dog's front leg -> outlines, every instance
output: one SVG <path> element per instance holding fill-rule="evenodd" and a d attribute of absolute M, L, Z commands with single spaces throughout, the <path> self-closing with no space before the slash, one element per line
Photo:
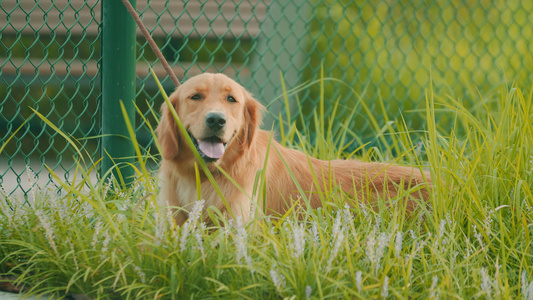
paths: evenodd
<path fill-rule="evenodd" d="M 250 216 L 251 206 L 251 202 L 249 198 L 244 195 L 240 195 L 238 198 L 233 201 L 232 202 L 230 207 L 233 215 L 235 219 L 240 218 L 244 224 L 248 223 L 253 216 Z"/>

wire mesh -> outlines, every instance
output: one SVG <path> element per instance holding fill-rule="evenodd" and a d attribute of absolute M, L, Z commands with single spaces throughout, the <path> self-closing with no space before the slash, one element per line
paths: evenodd
<path fill-rule="evenodd" d="M 270 128 L 269 120 L 278 115 L 284 108 L 276 98 L 281 94 L 281 73 L 289 88 L 324 76 L 340 80 L 325 82 L 326 101 L 340 100 L 344 109 L 338 110 L 336 118 L 340 122 L 359 101 L 365 101 L 372 111 L 381 111 L 375 105 L 381 97 L 390 118 L 403 117 L 409 129 L 421 129 L 425 124 L 416 109 L 423 106 L 426 93 L 431 83 L 435 94 L 451 96 L 477 106 L 478 93 L 489 97 L 499 86 L 515 84 L 523 86 L 531 82 L 532 70 L 533 2 L 526 0 L 500 1 L 493 0 L 393 1 L 382 0 L 370 1 L 327 0 L 319 1 L 287 0 L 193 1 L 137 0 L 137 11 L 181 81 L 201 72 L 225 72 L 248 88 L 270 110 L 265 127 Z M 100 50 L 101 8 L 98 0 L 70 0 L 36 1 L 1 0 L 0 8 L 0 140 L 6 141 L 18 127 L 23 126 L 0 154 L 0 183 L 9 195 L 19 189 L 25 193 L 29 190 L 25 173 L 27 166 L 47 183 L 53 182 L 44 167 L 44 163 L 67 179 L 71 174 L 77 154 L 60 135 L 35 116 L 23 124 L 33 113 L 32 108 L 44 115 L 61 130 L 78 139 L 80 149 L 96 160 L 99 154 L 100 114 Z M 162 99 L 148 70 L 151 65 L 169 93 L 174 88 L 144 40 L 139 34 L 137 50 L 137 104 L 142 114 L 136 121 L 138 139 L 148 152 L 153 153 L 153 139 L 146 123 L 156 124 L 151 111 L 157 111 Z M 304 113 L 302 127 L 312 128 L 311 112 L 318 105 L 320 88 L 316 85 L 301 91 L 289 101 L 299 101 Z M 356 114 L 351 128 L 364 139 L 372 140 L 369 123 L 362 114 Z M 439 126 L 446 129 L 449 123 L 445 114 L 438 118 Z M 331 106 L 326 106 L 326 114 L 331 113 Z"/>
<path fill-rule="evenodd" d="M 64 132 L 79 139 L 79 148 L 88 153 L 95 153 L 99 143 L 97 139 L 82 139 L 99 134 L 99 67 L 100 49 L 99 30 L 100 10 L 95 1 L 25 1 L 5 0 L 0 2 L 0 85 L 0 141 L 5 142 L 9 137 L 14 136 L 0 155 L 0 183 L 8 194 L 20 189 L 24 194 L 38 182 L 35 177 L 39 177 L 42 184 L 51 183 L 52 176 L 46 171 L 45 164 L 67 180 L 78 153 L 55 131 L 38 118 L 32 116 L 35 109 Z M 21 130 L 13 136 L 14 131 L 22 126 Z M 26 175 L 28 169 L 32 170 Z"/>

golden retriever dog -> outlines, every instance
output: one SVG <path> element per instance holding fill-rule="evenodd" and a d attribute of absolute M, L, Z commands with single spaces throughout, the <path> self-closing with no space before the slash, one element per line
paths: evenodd
<path fill-rule="evenodd" d="M 263 106 L 240 85 L 225 75 L 205 73 L 191 78 L 173 92 L 169 99 L 198 151 L 210 170 L 235 218 L 241 216 L 244 222 L 248 221 L 252 200 L 265 201 L 255 204 L 267 214 L 283 214 L 291 207 L 306 199 L 313 209 L 323 205 L 319 191 L 323 190 L 333 182 L 334 186 L 346 194 L 354 207 L 359 200 L 372 205 L 379 198 L 389 199 L 397 196 L 402 189 L 408 196 L 404 207 L 411 211 L 419 201 L 427 200 L 431 189 L 430 176 L 415 168 L 379 163 L 368 163 L 355 160 L 338 160 L 326 161 L 313 158 L 299 151 L 283 147 L 271 137 L 271 133 L 260 129 Z M 161 110 L 161 120 L 156 130 L 161 149 L 163 161 L 160 170 L 161 189 L 160 200 L 171 206 L 185 208 L 177 212 L 176 221 L 180 226 L 187 220 L 187 212 L 198 198 L 195 165 L 196 158 L 181 133 L 167 105 L 163 104 Z M 201 169 L 201 196 L 205 201 L 206 207 L 213 206 L 226 214 L 228 209 Z M 266 183 L 265 198 L 252 195 L 257 174 L 265 165 L 266 159 L 266 167 L 264 171 Z M 227 178 L 216 166 L 225 171 L 236 183 Z"/>

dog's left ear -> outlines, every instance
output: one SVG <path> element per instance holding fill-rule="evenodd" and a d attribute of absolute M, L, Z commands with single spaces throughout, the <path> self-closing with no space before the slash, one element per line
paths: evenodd
<path fill-rule="evenodd" d="M 251 145 L 256 132 L 261 124 L 262 120 L 262 115 L 264 108 L 260 103 L 249 94 L 247 94 L 247 98 L 245 104 L 244 110 L 245 128 L 245 141 L 248 147 Z"/>

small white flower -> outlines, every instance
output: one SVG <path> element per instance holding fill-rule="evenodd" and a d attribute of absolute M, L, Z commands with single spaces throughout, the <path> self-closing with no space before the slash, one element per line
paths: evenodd
<path fill-rule="evenodd" d="M 255 218 L 256 211 L 257 207 L 256 202 L 255 195 L 253 195 L 250 204 L 249 219 L 251 220 Z"/>
<path fill-rule="evenodd" d="M 107 229 L 104 233 L 105 238 L 103 242 L 102 241 L 102 246 L 101 250 L 102 254 L 106 255 L 111 238 L 110 233 L 109 235 L 108 231 Z"/>
<path fill-rule="evenodd" d="M 345 237 L 342 226 L 342 219 L 341 212 L 337 210 L 337 215 L 335 220 L 334 223 L 332 232 L 333 240 L 331 243 L 332 248 L 330 253 L 329 254 L 329 259 L 327 263 L 327 264 L 326 270 L 328 273 L 331 268 L 331 266 L 338 253 L 343 242 Z"/>
<path fill-rule="evenodd" d="M 533 300 L 533 281 L 530 282 L 528 286 L 528 284 L 526 271 L 523 271 L 521 277 L 521 283 L 522 299 L 527 300 Z"/>
<path fill-rule="evenodd" d="M 473 227 L 474 235 L 474 236 L 477 240 L 479 244 L 483 249 L 484 245 L 481 232 L 478 233 L 477 231 L 477 227 L 474 223 L 472 226 Z"/>
<path fill-rule="evenodd" d="M 452 256 L 450 266 L 451 264 L 451 269 L 453 270 L 455 266 L 456 258 L 458 256 L 459 252 L 457 251 L 455 251 Z"/>
<path fill-rule="evenodd" d="M 166 217 L 170 230 L 174 230 L 176 226 L 175 220 L 172 214 L 172 208 L 171 210 L 170 205 L 167 200 L 165 207 Z"/>
<path fill-rule="evenodd" d="M 32 207 L 35 203 L 36 199 L 36 191 L 39 190 L 40 190 L 40 188 L 38 184 L 38 177 L 33 171 L 29 165 L 26 165 L 26 172 L 28 177 L 28 181 L 32 192 L 32 197 L 28 197 L 28 200 L 32 199 L 31 200 Z"/>
<path fill-rule="evenodd" d="M 197 230 L 195 233 L 195 237 L 197 245 L 197 249 L 201 251 L 200 252 L 203 260 L 204 258 L 205 260 L 205 255 L 204 251 L 203 242 L 202 232 L 201 230 Z M 205 226 L 204 224 L 203 226 Z"/>
<path fill-rule="evenodd" d="M 427 208 L 429 210 L 426 212 L 424 212 L 420 214 L 417 220 L 417 228 L 418 228 L 422 227 L 422 223 L 423 225 L 425 219 L 427 214 L 428 218 L 430 217 L 432 213 L 432 207 L 430 203 Z"/>
<path fill-rule="evenodd" d="M 356 286 L 359 293 L 361 293 L 362 289 L 362 273 L 361 271 L 357 271 L 355 274 L 355 276 Z"/>
<path fill-rule="evenodd" d="M 366 206 L 365 203 L 361 202 L 360 203 L 359 205 L 361 210 L 363 214 L 363 217 L 366 219 L 368 219 L 368 211 Z"/>
<path fill-rule="evenodd" d="M 251 268 L 252 264 L 251 256 L 250 258 L 249 254 L 248 256 L 246 243 L 247 233 L 242 220 L 241 216 L 237 216 L 235 224 L 236 234 L 234 238 L 236 253 L 236 258 L 238 263 L 241 264 L 244 260 Z"/>
<path fill-rule="evenodd" d="M 107 179 L 107 181 L 104 188 L 103 195 L 104 199 L 106 197 L 109 190 L 112 187 L 114 178 L 113 174 L 111 174 Z"/>
<path fill-rule="evenodd" d="M 59 253 L 56 245 L 55 240 L 53 229 L 50 223 L 44 214 L 39 208 L 35 212 L 43 228 L 44 228 L 46 237 L 51 248 L 53 249 L 57 256 L 59 256 Z"/>
<path fill-rule="evenodd" d="M 445 230 L 445 226 L 447 222 L 446 219 L 442 219 L 440 222 L 439 226 L 438 239 L 439 241 L 443 239 L 442 238 L 444 234 Z"/>
<path fill-rule="evenodd" d="M 308 285 L 307 284 L 305 291 L 306 295 L 306 299 L 310 299 L 312 292 L 312 287 Z"/>
<path fill-rule="evenodd" d="M 439 299 L 438 292 L 436 289 L 438 282 L 438 277 L 436 274 L 432 279 L 432 284 L 430 288 L 430 297 L 428 297 L 432 300 L 435 300 Z"/>
<path fill-rule="evenodd" d="M 385 276 L 382 288 L 381 295 L 384 300 L 388 295 L 388 291 L 389 277 L 387 276 Z"/>
<path fill-rule="evenodd" d="M 401 230 L 396 233 L 395 242 L 395 256 L 398 257 L 399 257 L 402 249 L 402 240 L 403 238 Z"/>
<path fill-rule="evenodd" d="M 318 247 L 320 244 L 320 238 L 318 229 L 318 225 L 316 221 L 315 220 L 312 224 L 311 232 L 312 234 L 312 239 L 315 246 L 316 247 Z"/>
<path fill-rule="evenodd" d="M 95 228 L 92 240 L 91 245 L 93 248 L 94 249 L 98 241 L 98 239 L 101 227 L 101 223 L 102 222 L 98 221 L 95 226 Z"/>
<path fill-rule="evenodd" d="M 79 270 L 79 266 L 77 258 L 75 253 L 74 245 L 72 243 L 71 239 L 67 237 L 66 240 L 67 244 L 71 247 L 70 248 L 74 262 L 74 264 L 76 268 L 76 270 Z"/>
<path fill-rule="evenodd" d="M 292 251 L 292 256 L 295 258 L 299 258 L 303 253 L 305 249 L 305 230 L 302 225 L 297 225 L 299 226 L 293 225 L 291 223 L 292 229 L 292 238 L 293 242 L 290 246 Z"/>
<path fill-rule="evenodd" d="M 86 202 L 81 205 L 83 205 L 82 207 L 83 213 L 87 219 L 92 219 L 94 216 L 94 209 L 92 205 L 90 203 Z"/>
<path fill-rule="evenodd" d="M 367 243 L 366 246 L 366 253 L 368 258 L 372 265 L 374 265 L 376 262 L 375 246 L 376 242 L 374 234 L 374 232 L 371 232 L 368 237 Z"/>
<path fill-rule="evenodd" d="M 409 264 L 408 263 L 412 256 L 410 254 L 406 254 L 404 258 L 405 264 Z"/>
<path fill-rule="evenodd" d="M 382 219 L 381 221 L 381 216 L 378 215 L 377 220 L 376 218 L 376 223 L 374 227 L 374 229 L 376 232 L 380 231 L 380 226 Z"/>
<path fill-rule="evenodd" d="M 275 287 L 279 294 L 280 293 L 281 293 L 285 285 L 285 279 L 283 275 L 278 273 L 274 266 L 273 266 L 270 271 L 270 276 Z"/>
<path fill-rule="evenodd" d="M 228 222 L 228 226 L 225 226 L 223 229 L 224 238 L 227 239 L 229 235 L 230 234 L 232 229 L 234 226 L 233 227 L 234 220 L 232 219 L 231 218 Z"/>
<path fill-rule="evenodd" d="M 495 278 L 492 283 L 492 285 L 494 288 L 494 295 L 496 299 L 500 299 L 501 297 L 501 292 L 500 287 L 496 278 Z"/>
<path fill-rule="evenodd" d="M 159 212 L 154 212 L 153 216 L 155 220 L 155 243 L 156 247 L 161 245 L 161 241 L 164 240 L 165 232 L 166 234 L 167 230 L 166 226 L 167 222 L 163 220 L 162 219 Z"/>
<path fill-rule="evenodd" d="M 487 235 L 489 239 L 491 239 L 490 238 L 492 231 L 491 232 L 492 227 L 492 223 L 493 221 L 492 217 L 495 211 L 492 208 L 488 213 L 486 219 L 483 221 L 485 226 Z"/>
<path fill-rule="evenodd" d="M 54 212 L 58 212 L 59 214 L 59 219 L 65 221 L 69 220 L 70 218 L 71 213 L 69 210 L 69 206 L 64 199 L 58 198 L 60 199 L 55 199 L 52 201 L 50 201 L 54 210 Z"/>
<path fill-rule="evenodd" d="M 379 268 L 381 258 L 383 257 L 384 251 L 386 247 L 389 243 L 390 235 L 384 232 L 380 234 L 376 242 L 374 233 L 372 232 L 368 237 L 366 249 L 366 253 L 371 264 L 374 265 L 376 273 Z"/>
<path fill-rule="evenodd" d="M 481 291 L 485 293 L 487 297 L 487 299 L 490 299 L 491 297 L 491 280 L 486 269 L 483 266 L 480 271 L 481 275 L 481 283 L 480 287 Z"/>
<path fill-rule="evenodd" d="M 329 255 L 329 259 L 327 264 L 327 268 L 326 269 L 328 273 L 331 268 L 331 266 L 339 251 L 344 240 L 345 236 L 342 230 L 342 229 L 335 235 L 331 251 Z"/>
<path fill-rule="evenodd" d="M 383 256 L 385 248 L 389 243 L 389 234 L 388 234 L 384 232 L 382 233 L 381 233 L 378 239 L 378 244 L 375 254 L 376 252 L 376 272 L 379 267 L 379 265 L 380 261 Z"/>
<path fill-rule="evenodd" d="M 527 298 L 525 299 L 529 300 L 533 300 L 533 281 L 531 281 L 528 286 L 526 292 Z"/>
<path fill-rule="evenodd" d="M 470 245 L 469 240 L 470 239 L 466 239 L 466 254 L 464 255 L 464 259 L 467 260 L 470 258 L 471 251 L 470 250 L 469 243 Z"/>
<path fill-rule="evenodd" d="M 196 201 L 189 215 L 188 221 L 191 223 L 195 224 L 200 217 L 205 203 L 205 200 L 201 199 L 203 200 L 200 200 Z"/>
<path fill-rule="evenodd" d="M 0 199 L 0 215 L 4 217 L 0 219 L 1 220 L 6 220 L 5 224 L 3 225 L 5 226 L 3 230 L 4 230 L 8 231 L 7 232 L 9 236 L 15 227 L 16 222 L 13 222 L 13 219 L 16 218 L 17 211 L 13 209 L 10 205 L 6 204 L 6 200 L 5 202 L 4 199 Z"/>
<path fill-rule="evenodd" d="M 334 221 L 332 232 L 333 236 L 336 236 L 341 230 L 342 223 L 342 219 L 341 212 L 339 211 L 337 211 L 337 215 Z"/>
<path fill-rule="evenodd" d="M 446 214 L 446 217 L 447 223 L 450 227 L 451 229 L 452 223 L 451 216 L 449 212 Z"/>
<path fill-rule="evenodd" d="M 139 277 L 141 281 L 143 284 L 146 283 L 146 277 L 145 273 L 141 270 L 141 268 L 136 265 L 133 266 L 134 270 Z"/>
<path fill-rule="evenodd" d="M 189 234 L 195 227 L 197 222 L 201 215 L 202 210 L 205 202 L 205 200 L 198 200 L 194 205 L 191 211 L 187 220 L 183 225 L 181 232 L 180 243 L 180 251 L 182 252 L 186 249 L 187 239 L 189 235 Z"/>
<path fill-rule="evenodd" d="M 354 218 L 353 214 L 350 210 L 350 208 L 348 204 L 346 202 L 343 211 L 344 223 L 344 227 L 347 232 L 353 225 L 354 223 Z"/>

